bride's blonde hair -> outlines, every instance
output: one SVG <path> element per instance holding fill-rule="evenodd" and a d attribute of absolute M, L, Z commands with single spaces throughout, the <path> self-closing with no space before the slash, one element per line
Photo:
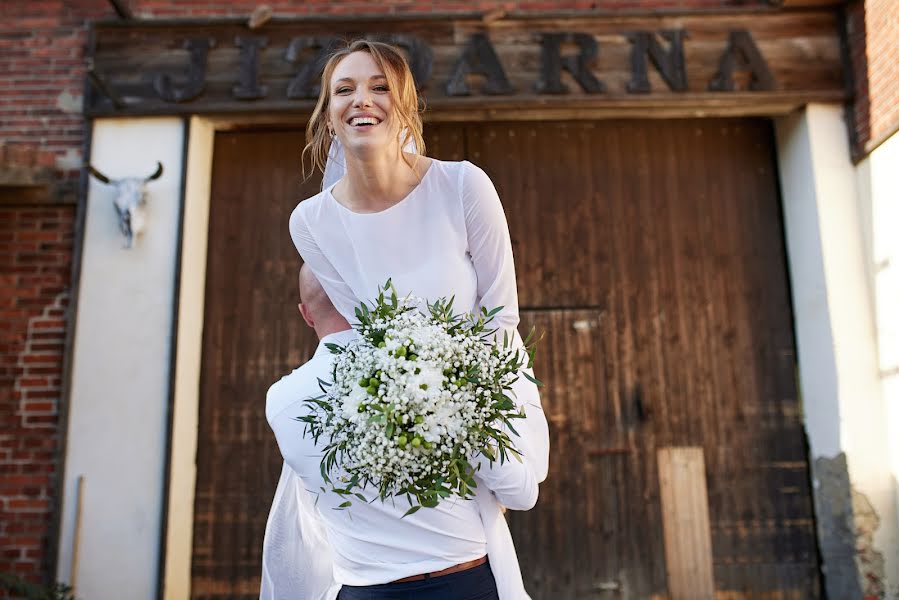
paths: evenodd
<path fill-rule="evenodd" d="M 393 116 L 400 122 L 400 131 L 405 131 L 399 147 L 404 148 L 409 141 L 414 141 L 417 155 L 425 155 L 425 146 L 422 134 L 422 124 L 421 115 L 423 105 L 415 87 L 415 83 L 408 64 L 402 53 L 395 47 L 386 43 L 361 39 L 352 42 L 331 54 L 323 70 L 319 98 L 306 128 L 306 143 L 301 156 L 305 180 L 311 175 L 306 175 L 306 154 L 310 155 L 313 169 L 318 169 L 324 172 L 331 141 L 327 126 L 329 105 L 331 96 L 330 83 L 333 72 L 341 60 L 352 53 L 360 51 L 369 53 L 386 76 L 393 107 Z M 402 152 L 403 160 L 412 167 Z"/>

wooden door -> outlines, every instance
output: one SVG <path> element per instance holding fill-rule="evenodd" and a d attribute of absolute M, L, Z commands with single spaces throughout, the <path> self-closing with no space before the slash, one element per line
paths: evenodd
<path fill-rule="evenodd" d="M 656 450 L 674 446 L 702 447 L 705 459 L 716 589 L 730 597 L 817 597 L 817 567 L 805 448 L 795 387 L 792 328 L 770 126 L 763 120 L 698 120 L 688 121 L 577 122 L 431 125 L 425 130 L 429 156 L 471 160 L 490 173 L 504 201 L 516 254 L 523 327 L 533 324 L 548 333 L 538 355 L 537 373 L 547 382 L 543 396 L 552 431 L 551 471 L 534 511 L 509 515 L 527 585 L 536 599 L 665 597 L 667 581 Z M 281 459 L 263 415 L 266 386 L 310 356 L 316 342 L 296 314 L 296 272 L 299 262 L 288 235 L 286 220 L 296 201 L 318 190 L 318 177 L 303 184 L 297 167 L 303 138 L 299 131 L 221 133 L 216 138 L 209 245 L 192 574 L 194 598 L 257 598 L 262 535 Z"/>
<path fill-rule="evenodd" d="M 547 382 L 543 397 L 552 432 L 551 469 L 536 509 L 510 518 L 527 585 L 536 599 L 664 597 L 668 591 L 657 456 L 660 448 L 701 447 L 705 461 L 715 590 L 724 598 L 813 598 L 819 595 L 814 527 L 805 444 L 795 380 L 794 340 L 771 126 L 766 120 L 715 120 L 526 123 L 467 126 L 467 156 L 488 171 L 500 192 L 512 229 L 524 328 L 534 324 L 548 335 L 538 355 L 537 374 Z"/>
<path fill-rule="evenodd" d="M 267 515 L 280 473 L 281 457 L 264 415 L 265 394 L 269 385 L 309 358 L 317 344 L 314 334 L 302 323 L 297 311 L 297 256 L 289 237 L 287 218 L 299 199 L 316 193 L 321 178 L 303 184 L 298 168 L 302 139 L 301 132 L 247 132 L 216 135 L 211 197 L 201 374 L 192 567 L 192 597 L 199 599 L 224 598 L 258 599 L 262 542 Z"/>

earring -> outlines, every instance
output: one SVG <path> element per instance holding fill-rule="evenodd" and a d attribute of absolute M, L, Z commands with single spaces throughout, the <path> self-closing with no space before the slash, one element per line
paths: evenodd
<path fill-rule="evenodd" d="M 327 127 L 330 137 L 332 138 L 335 136 L 335 132 L 331 126 L 330 127 L 330 123 Z"/>

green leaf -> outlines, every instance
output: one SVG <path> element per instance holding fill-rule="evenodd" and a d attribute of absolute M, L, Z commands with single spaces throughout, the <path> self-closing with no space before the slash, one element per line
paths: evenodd
<path fill-rule="evenodd" d="M 352 505 L 351 501 L 346 501 L 342 503 L 336 508 L 340 509 L 347 508 L 351 506 Z"/>
<path fill-rule="evenodd" d="M 405 512 L 402 518 L 404 518 L 409 515 L 413 514 L 422 508 L 422 506 L 420 505 L 415 505 L 417 506 L 413 506 Z"/>
<path fill-rule="evenodd" d="M 532 326 L 526 338 L 523 343 L 526 347 L 535 334 L 536 330 L 536 326 Z"/>
<path fill-rule="evenodd" d="M 521 371 L 521 372 L 525 377 L 527 379 L 536 385 L 536 386 L 541 387 L 543 386 L 543 383 L 537 379 L 533 377 L 526 372 L 525 371 Z"/>

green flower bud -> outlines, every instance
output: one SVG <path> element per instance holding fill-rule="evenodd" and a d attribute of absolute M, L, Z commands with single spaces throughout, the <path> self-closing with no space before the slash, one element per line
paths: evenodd
<path fill-rule="evenodd" d="M 426 384 L 421 384 L 419 388 L 426 391 L 428 389 L 428 385 Z"/>
<path fill-rule="evenodd" d="M 369 378 L 361 378 L 358 383 L 360 387 L 367 387 L 371 384 L 368 382 L 370 382 Z"/>
<path fill-rule="evenodd" d="M 368 386 L 372 386 L 377 387 L 380 385 L 380 380 L 374 377 L 373 377 L 368 380 Z"/>
<path fill-rule="evenodd" d="M 397 439 L 397 444 L 400 448 L 404 448 L 407 445 L 408 441 L 407 436 L 403 435 L 400 435 Z"/>
<path fill-rule="evenodd" d="M 416 415 L 414 419 L 415 424 L 422 424 L 424 420 L 423 416 L 419 415 Z"/>
<path fill-rule="evenodd" d="M 432 449 L 433 448 L 433 444 L 431 442 L 427 441 L 426 440 L 423 444 L 423 447 L 428 450 Z"/>
<path fill-rule="evenodd" d="M 417 355 L 413 353 L 414 354 L 409 354 L 407 357 L 408 360 L 413 361 L 417 359 L 418 357 Z"/>
<path fill-rule="evenodd" d="M 398 357 L 403 357 L 407 355 L 407 351 L 406 348 L 401 346 L 395 351 L 395 355 Z"/>
<path fill-rule="evenodd" d="M 383 341 L 382 341 L 378 344 L 378 348 L 384 348 L 386 347 L 386 343 Z"/>
<path fill-rule="evenodd" d="M 423 439 L 417 436 L 415 437 L 414 437 L 411 443 L 413 447 L 417 448 L 421 446 Z"/>
<path fill-rule="evenodd" d="M 373 396 L 377 394 L 378 390 L 378 386 L 369 386 L 367 389 L 368 394 Z"/>

